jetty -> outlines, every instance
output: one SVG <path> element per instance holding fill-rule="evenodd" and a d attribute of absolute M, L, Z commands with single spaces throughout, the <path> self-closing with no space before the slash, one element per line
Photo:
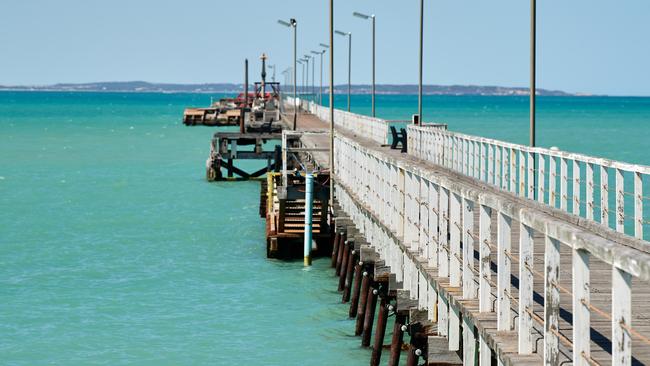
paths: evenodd
<path fill-rule="evenodd" d="M 620 162 L 557 150 L 526 146 L 450 131 L 445 124 L 396 122 L 334 110 L 334 162 L 332 171 L 329 159 L 329 109 L 311 101 L 283 97 L 278 131 L 217 132 L 211 144 L 207 178 L 213 180 L 260 178 L 260 216 L 266 220 L 267 255 L 274 258 L 328 256 L 337 278 L 342 302 L 349 305 L 350 325 L 363 347 L 371 347 L 371 366 L 388 357 L 388 365 L 398 365 L 401 352 L 407 352 L 407 365 L 650 365 L 650 245 L 648 241 L 648 198 L 642 193 L 650 167 Z M 233 165 L 239 159 L 258 159 L 266 163 L 252 174 Z M 383 345 L 389 316 L 395 319 L 390 345 Z M 327 196 L 331 185 L 334 191 L 334 202 Z"/>

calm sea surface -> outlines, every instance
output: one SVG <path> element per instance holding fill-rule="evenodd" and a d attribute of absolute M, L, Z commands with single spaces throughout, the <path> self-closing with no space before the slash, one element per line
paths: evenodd
<path fill-rule="evenodd" d="M 0 94 L 0 364 L 15 365 L 189 365 L 263 364 L 268 365 L 366 365 L 370 352 L 359 349 L 359 339 L 352 336 L 353 324 L 347 318 L 347 306 L 340 305 L 334 278 L 326 260 L 316 260 L 312 270 L 303 270 L 302 263 L 273 261 L 265 259 L 264 222 L 258 217 L 259 182 L 207 183 L 203 175 L 212 128 L 188 128 L 179 123 L 184 106 L 209 104 L 210 95 L 62 93 L 4 93 Z M 539 98 L 538 144 L 650 165 L 650 98 Z M 523 143 L 527 141 L 527 99 L 515 97 L 425 97 L 425 119 L 449 123 L 450 129 Z M 378 96 L 378 116 L 391 119 L 408 119 L 417 106 L 417 96 Z M 352 110 L 361 113 L 369 113 L 369 96 L 354 96 Z M 343 95 L 336 106 L 345 108 Z"/>

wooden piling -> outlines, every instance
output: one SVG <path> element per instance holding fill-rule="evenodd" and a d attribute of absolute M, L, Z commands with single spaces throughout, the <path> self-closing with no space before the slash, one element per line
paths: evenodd
<path fill-rule="evenodd" d="M 343 259 L 344 245 L 347 236 L 345 232 L 342 232 L 339 236 L 339 242 L 337 255 L 336 268 L 336 276 L 340 276 L 342 260 Z"/>
<path fill-rule="evenodd" d="M 365 312 L 366 308 L 367 295 L 369 291 L 370 285 L 370 275 L 367 271 L 363 271 L 360 291 L 359 298 L 359 303 L 357 309 L 357 317 L 355 327 L 355 335 L 359 336 L 362 334 L 364 319 Z"/>
<path fill-rule="evenodd" d="M 344 243 L 342 258 L 341 265 L 339 281 L 338 286 L 338 291 L 343 291 L 347 274 L 348 265 L 350 252 L 350 243 L 346 240 Z"/>
<path fill-rule="evenodd" d="M 410 325 L 409 331 L 411 336 L 410 341 L 410 347 L 408 355 L 407 360 L 406 366 L 417 366 L 419 358 L 426 352 L 426 344 L 427 336 L 424 332 L 422 324 L 417 322 Z"/>
<path fill-rule="evenodd" d="M 370 288 L 368 292 L 366 303 L 365 317 L 363 325 L 362 337 L 362 341 L 361 343 L 362 347 L 370 347 L 371 336 L 374 320 L 376 307 L 377 305 L 378 289 Z"/>
<path fill-rule="evenodd" d="M 388 366 L 398 366 L 400 357 L 403 340 L 403 335 L 402 326 L 404 326 L 406 322 L 406 316 L 402 314 L 396 313 L 395 318 L 395 322 L 393 330 L 393 336 L 392 336 L 390 357 L 388 361 Z"/>
<path fill-rule="evenodd" d="M 230 179 L 231 178 L 234 176 L 233 171 L 233 160 L 232 158 L 228 158 L 227 161 L 227 175 Z"/>
<path fill-rule="evenodd" d="M 355 258 L 354 271 L 354 280 L 352 286 L 352 293 L 350 303 L 349 314 L 350 318 L 355 318 L 357 314 L 357 310 L 359 302 L 360 290 L 361 286 L 362 268 L 362 262 L 356 261 Z"/>
<path fill-rule="evenodd" d="M 334 268 L 336 267 L 337 255 L 338 257 L 339 241 L 340 231 L 338 230 L 337 229 L 334 238 L 332 247 L 331 262 L 331 267 Z"/>
<path fill-rule="evenodd" d="M 370 366 L 378 366 L 380 363 L 381 355 L 383 347 L 383 342 L 385 334 L 386 326 L 388 315 L 388 305 L 387 296 L 384 294 L 381 298 L 379 310 L 377 317 L 377 323 L 375 335 L 374 344 L 371 357 Z"/>
<path fill-rule="evenodd" d="M 348 257 L 347 265 L 342 298 L 342 302 L 346 303 L 350 300 L 352 284 L 354 272 L 354 266 L 356 262 L 356 252 L 353 248 L 355 243 L 350 243 L 350 253 Z"/>

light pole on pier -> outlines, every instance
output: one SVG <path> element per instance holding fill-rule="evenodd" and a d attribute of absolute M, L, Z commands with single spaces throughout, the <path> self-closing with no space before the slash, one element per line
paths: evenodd
<path fill-rule="evenodd" d="M 347 111 L 350 112 L 351 108 L 351 59 L 352 53 L 351 49 L 352 45 L 352 32 L 344 32 L 336 29 L 335 33 L 339 35 L 348 37 L 348 80 Z M 374 101 L 373 103 L 374 106 Z M 374 100 L 374 96 L 373 99 Z"/>
<path fill-rule="evenodd" d="M 297 87 L 296 83 L 297 75 L 296 76 L 297 70 L 297 22 L 295 18 L 291 18 L 289 22 L 278 20 L 278 23 L 284 26 L 288 27 L 293 28 L 293 64 L 293 88 L 294 106 L 293 125 L 293 129 L 296 130 L 297 120 Z"/>
<path fill-rule="evenodd" d="M 424 9 L 424 0 L 420 0 L 420 19 L 419 58 L 419 77 L 418 100 L 418 120 L 421 126 L 423 124 L 422 107 L 423 81 L 423 43 Z"/>
<path fill-rule="evenodd" d="M 330 141 L 329 164 L 330 172 L 329 195 L 329 206 L 333 214 L 334 192 L 334 183 L 333 179 L 335 170 L 334 152 L 334 87 L 334 0 L 329 0 L 329 44 L 330 48 L 329 59 L 329 104 L 330 126 Z"/>
<path fill-rule="evenodd" d="M 315 55 L 320 55 L 320 86 L 318 96 L 318 101 L 319 105 L 322 105 L 322 97 L 323 77 L 323 55 L 326 51 L 326 49 L 324 49 L 320 51 L 316 51 L 312 50 L 311 53 Z"/>
<path fill-rule="evenodd" d="M 375 45 L 376 45 L 375 39 L 376 39 L 375 35 L 376 23 L 376 18 L 374 14 L 370 15 L 362 14 L 364 13 L 354 12 L 353 15 L 359 18 L 367 20 L 370 19 L 372 20 L 372 117 L 376 117 L 375 108 L 375 69 L 376 49 Z"/>
<path fill-rule="evenodd" d="M 307 100 L 310 92 L 309 79 L 309 65 L 311 60 L 312 62 L 312 85 L 313 83 L 313 75 L 314 61 L 312 56 L 310 55 L 304 55 L 304 59 L 306 60 L 307 65 L 306 74 L 307 72 L 306 78 L 306 82 Z"/>
<path fill-rule="evenodd" d="M 322 43 L 318 44 L 323 48 L 321 56 L 321 61 L 322 59 L 322 54 L 324 54 L 329 49 L 329 45 Z M 321 80 L 320 101 L 321 106 L 322 104 L 322 63 L 321 65 Z"/>
<path fill-rule="evenodd" d="M 301 94 L 304 93 L 304 89 L 305 67 L 305 63 L 303 59 L 299 59 L 297 62 L 302 66 L 301 77 L 301 83 L 300 92 Z"/>
<path fill-rule="evenodd" d="M 536 0 L 531 0 L 530 7 L 530 81 L 530 146 L 535 148 L 536 142 L 536 119 L 535 121 L 536 114 Z"/>

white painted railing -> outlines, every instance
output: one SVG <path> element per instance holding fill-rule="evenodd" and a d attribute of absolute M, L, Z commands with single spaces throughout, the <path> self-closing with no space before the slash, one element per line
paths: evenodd
<path fill-rule="evenodd" d="M 467 304 L 477 301 L 478 312 L 496 313 L 498 330 L 516 335 L 518 355 L 539 354 L 547 366 L 561 363 L 560 344 L 573 351 L 570 356 L 575 366 L 597 364 L 590 355 L 590 317 L 594 311 L 611 323 L 611 365 L 630 365 L 632 360 L 632 338 L 642 338 L 632 327 L 632 277 L 646 285 L 650 279 L 650 254 L 606 239 L 562 219 L 520 204 L 521 200 L 504 193 L 490 193 L 476 185 L 460 183 L 451 176 L 435 172 L 405 159 L 395 159 L 377 149 L 368 149 L 350 138 L 337 134 L 335 142 L 337 200 L 412 297 L 418 299 L 420 308 L 428 310 L 429 319 L 437 321 L 439 334 L 449 337 L 449 350 L 460 350 L 462 342 L 464 365 L 491 365 L 491 352 L 494 352 L 500 364 L 510 351 L 497 348 L 504 344 L 490 339 L 485 327 L 477 331 L 480 353 L 475 353 L 475 308 Z M 488 175 L 491 183 L 502 184 L 501 178 L 516 176 L 517 169 L 509 169 L 514 160 L 507 160 L 502 169 L 495 173 L 495 167 L 502 168 L 500 159 L 490 167 L 469 160 L 469 155 L 494 163 L 497 156 L 493 150 L 505 151 L 504 156 L 524 154 L 523 161 L 529 162 L 527 153 L 546 154 L 545 159 L 581 159 L 581 156 L 538 150 L 529 151 L 495 141 L 444 133 L 436 130 L 410 128 L 411 134 L 420 133 L 427 136 L 410 137 L 412 153 L 477 177 Z M 598 309 L 590 302 L 590 259 L 608 269 L 605 278 L 611 278 L 611 309 Z M 570 296 L 573 306 L 569 310 L 573 313 L 572 341 L 560 333 L 560 296 Z M 533 288 L 535 283 L 543 283 L 543 312 L 541 316 L 534 312 Z M 560 268 L 560 248 L 572 253 L 572 268 Z M 615 169 L 625 168 L 613 162 L 587 160 L 588 163 Z M 542 329 L 543 349 L 535 346 L 533 328 Z M 543 237 L 542 251 L 534 251 L 535 234 Z M 490 257 L 496 254 L 496 282 L 493 280 Z M 563 279 L 571 278 L 572 287 L 560 286 L 560 271 Z M 449 287 L 462 289 L 462 304 Z M 519 230 L 519 243 L 513 243 L 511 232 Z M 511 276 L 518 277 L 518 291 L 511 284 Z M 475 225 L 475 211 L 478 211 L 478 225 Z M 645 304 L 635 304 L 635 312 Z M 627 240 L 625 236 L 614 233 L 614 236 Z M 503 178 L 504 188 L 510 179 Z M 516 188 L 519 180 L 511 180 Z"/>
<path fill-rule="evenodd" d="M 416 126 L 408 126 L 408 145 L 410 154 L 502 188 L 520 196 L 529 198 L 600 223 L 614 230 L 644 239 L 644 227 L 649 224 L 644 208 L 648 203 L 648 197 L 643 196 L 643 184 L 650 173 L 650 167 L 543 148 L 536 148 L 442 130 L 429 129 Z"/>
<path fill-rule="evenodd" d="M 349 131 L 382 144 L 387 144 L 389 140 L 390 129 L 391 121 L 371 117 L 335 109 L 334 120 L 336 128 L 343 128 Z M 316 103 L 298 98 L 302 110 L 308 111 L 315 115 L 322 120 L 329 121 L 330 117 L 328 107 L 321 106 Z M 288 97 L 286 102 L 292 105 L 294 104 L 293 98 Z"/>

